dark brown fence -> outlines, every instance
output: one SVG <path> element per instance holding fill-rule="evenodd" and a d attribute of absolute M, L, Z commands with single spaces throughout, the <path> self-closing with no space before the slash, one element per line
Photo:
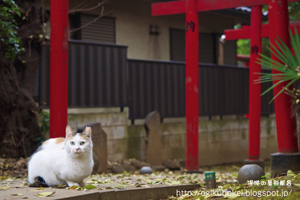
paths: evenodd
<path fill-rule="evenodd" d="M 185 66 L 184 62 L 162 62 L 138 60 L 129 59 L 128 62 L 129 86 L 130 95 L 129 106 L 129 118 L 131 119 L 144 118 L 150 111 L 156 110 L 160 113 L 161 117 L 180 117 L 185 115 L 185 109 L 184 105 L 185 99 Z"/>
<path fill-rule="evenodd" d="M 69 87 L 68 91 L 69 99 L 68 103 L 69 107 L 123 107 L 128 105 L 128 94 L 126 82 L 127 81 L 126 74 L 127 50 L 127 46 L 103 44 L 100 43 L 84 42 L 76 40 L 69 40 Z M 45 102 L 47 107 L 49 104 L 49 71 L 50 67 L 49 62 L 50 49 L 48 45 L 42 48 L 41 57 L 39 99 L 40 103 Z"/>
<path fill-rule="evenodd" d="M 142 119 L 151 111 L 156 110 L 160 112 L 162 118 L 169 117 L 185 117 L 185 62 L 179 62 L 150 61 L 144 60 L 127 59 L 127 46 L 105 44 L 70 40 L 69 43 L 69 107 L 129 107 L 129 119 Z M 220 66 L 212 64 L 200 63 L 199 68 L 199 116 L 227 115 L 242 115 L 248 113 L 249 81 L 249 69 L 232 66 Z M 39 78 L 39 99 L 40 103 L 45 102 L 49 107 L 49 59 L 50 51 L 49 46 L 43 46 L 41 54 L 41 62 Z M 262 114 L 269 114 L 274 113 L 274 107 L 269 102 L 273 96 L 271 92 L 262 97 Z M 272 83 L 262 84 L 262 91 L 268 88 Z"/>
<path fill-rule="evenodd" d="M 144 118 L 148 112 L 155 110 L 159 111 L 162 118 L 169 117 L 185 117 L 185 62 L 173 62 L 151 61 L 128 59 L 129 88 L 130 96 L 129 105 L 130 119 Z M 232 66 L 221 66 L 210 64 L 201 63 L 199 66 L 199 116 L 227 115 L 243 115 L 248 113 L 249 85 L 249 69 Z M 272 93 L 262 96 L 262 114 L 269 114 L 274 113 L 274 105 L 269 103 L 272 98 Z M 262 86 L 263 91 L 271 85 L 271 83 L 267 83 Z"/>

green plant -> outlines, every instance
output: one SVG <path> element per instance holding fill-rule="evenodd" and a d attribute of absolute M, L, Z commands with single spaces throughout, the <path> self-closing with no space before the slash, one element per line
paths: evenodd
<path fill-rule="evenodd" d="M 295 27 L 295 37 L 290 30 L 291 43 L 295 53 L 295 57 L 289 47 L 279 38 L 277 42 L 276 40 L 277 48 L 272 44 L 270 45 L 274 48 L 268 50 L 277 57 L 281 61 L 279 62 L 263 54 L 260 54 L 262 58 L 260 58 L 258 63 L 265 67 L 278 71 L 279 72 L 274 74 L 272 73 L 261 73 L 261 77 L 257 82 L 259 83 L 270 82 L 274 80 L 278 81 L 265 91 L 261 94 L 263 95 L 270 91 L 282 83 L 286 82 L 287 84 L 273 97 L 272 101 L 279 95 L 284 91 L 288 94 L 292 96 L 292 91 L 288 89 L 292 84 L 300 78 L 300 43 L 298 33 Z M 296 98 L 294 102 L 299 102 Z"/>
<path fill-rule="evenodd" d="M 250 55 L 250 39 L 240 39 L 238 40 L 237 41 L 237 53 L 239 54 L 246 55 Z"/>
<path fill-rule="evenodd" d="M 39 123 L 39 128 L 41 135 L 42 133 L 43 140 L 49 139 L 49 126 L 50 116 L 49 112 L 41 111 L 40 110 L 38 119 Z"/>
<path fill-rule="evenodd" d="M 20 44 L 21 44 L 21 40 L 20 39 L 17 35 L 17 28 L 18 30 L 17 24 L 14 18 L 14 14 L 15 14 L 21 18 L 21 14 L 19 10 L 20 9 L 15 3 L 13 0 L 0 0 L 0 36 L 1 42 L 5 49 L 4 57 L 7 59 L 11 59 L 14 60 L 16 56 L 20 54 L 23 49 Z"/>

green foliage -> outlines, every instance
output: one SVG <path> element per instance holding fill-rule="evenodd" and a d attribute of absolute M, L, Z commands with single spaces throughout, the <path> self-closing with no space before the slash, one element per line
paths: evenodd
<path fill-rule="evenodd" d="M 237 43 L 237 54 L 248 55 L 250 55 L 250 39 L 238 39 L 236 45 Z M 241 29 L 242 27 L 242 25 L 240 24 L 236 24 L 234 27 L 234 29 Z"/>
<path fill-rule="evenodd" d="M 41 135 L 42 133 L 43 139 L 44 140 L 49 139 L 49 126 L 50 116 L 49 112 L 41 111 L 39 114 L 38 120 L 39 122 L 39 128 Z"/>
<path fill-rule="evenodd" d="M 265 56 L 271 57 L 270 51 L 269 51 L 268 47 L 270 46 L 270 42 L 269 38 L 262 38 L 262 54 L 267 55 Z"/>
<path fill-rule="evenodd" d="M 250 55 L 250 39 L 241 39 L 237 40 L 237 54 L 248 55 Z"/>
<path fill-rule="evenodd" d="M 268 5 L 266 4 L 264 5 L 262 5 L 262 10 L 263 12 L 268 11 Z"/>
<path fill-rule="evenodd" d="M 248 55 L 250 55 L 250 39 L 241 39 L 237 40 L 237 54 Z M 270 52 L 267 48 L 269 45 L 270 47 L 269 38 L 262 38 L 262 54 L 266 55 L 270 57 Z M 236 24 L 235 28 L 241 28 L 241 26 L 237 25 Z"/>
<path fill-rule="evenodd" d="M 300 2 L 296 1 L 298 2 L 290 2 L 288 3 L 289 15 L 290 20 L 299 20 L 300 18 Z"/>
<path fill-rule="evenodd" d="M 16 56 L 20 54 L 20 53 L 23 49 L 20 44 L 21 44 L 20 38 L 17 35 L 17 28 L 18 30 L 17 24 L 14 18 L 15 15 L 19 16 L 20 18 L 21 14 L 19 10 L 20 9 L 15 3 L 13 0 L 0 0 L 0 36 L 1 42 L 5 49 L 4 56 L 6 59 L 10 59 L 14 60 Z"/>
<path fill-rule="evenodd" d="M 290 2 L 288 3 L 289 15 L 290 20 L 300 20 L 300 2 L 298 1 L 296 2 Z M 246 55 L 250 55 L 250 39 L 239 39 L 241 40 L 237 40 L 237 53 L 240 54 Z M 262 54 L 266 55 L 266 56 L 270 57 L 270 52 L 268 48 L 266 48 L 270 46 L 269 39 L 270 38 L 262 38 Z M 262 7 L 262 11 L 268 11 L 268 9 L 267 5 L 263 5 Z M 238 29 L 242 28 L 241 24 L 236 24 L 234 28 L 237 29 Z M 264 22 L 267 23 L 268 23 L 268 21 Z"/>
<path fill-rule="evenodd" d="M 237 40 L 237 54 L 248 55 L 250 55 L 250 39 L 239 39 L 241 40 Z M 268 48 L 269 45 L 270 47 L 269 38 L 262 38 L 262 54 L 266 55 L 266 56 L 270 57 L 270 52 Z"/>
<path fill-rule="evenodd" d="M 272 49 L 269 48 L 270 52 L 278 58 L 280 62 L 276 61 L 265 55 L 261 54 L 262 58 L 260 59 L 258 63 L 267 68 L 276 70 L 279 72 L 275 74 L 271 73 L 261 73 L 262 77 L 258 81 L 259 83 L 270 82 L 274 80 L 277 82 L 274 84 L 264 92 L 261 94 L 263 95 L 282 83 L 287 82 L 286 86 L 281 89 L 271 101 L 272 101 L 279 95 L 283 92 L 287 90 L 289 86 L 290 86 L 296 81 L 300 78 L 300 42 L 298 34 L 295 28 L 295 36 L 292 35 L 291 30 L 290 33 L 291 43 L 295 53 L 295 57 L 289 48 L 279 37 L 277 42 L 276 40 L 277 47 L 271 44 L 271 46 L 274 48 Z"/>

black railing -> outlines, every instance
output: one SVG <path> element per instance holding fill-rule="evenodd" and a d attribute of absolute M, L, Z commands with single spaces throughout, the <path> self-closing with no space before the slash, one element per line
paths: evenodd
<path fill-rule="evenodd" d="M 70 40 L 69 45 L 69 107 L 129 107 L 129 119 L 142 119 L 151 111 L 156 110 L 160 112 L 162 118 L 171 117 L 185 117 L 185 62 L 180 62 L 152 61 L 132 59 L 127 59 L 127 46 L 105 44 Z M 248 113 L 249 89 L 249 69 L 233 66 L 221 66 L 212 64 L 200 63 L 199 68 L 199 116 L 228 115 L 243 115 Z M 39 78 L 39 103 L 45 102 L 49 107 L 49 57 L 50 51 L 49 46 L 43 46 L 41 54 L 41 62 Z M 274 113 L 274 105 L 268 103 L 274 95 L 270 92 L 262 97 L 262 114 L 269 114 Z M 269 87 L 272 83 L 262 84 L 262 91 Z"/>
<path fill-rule="evenodd" d="M 129 106 L 129 118 L 132 119 L 143 118 L 151 111 L 155 110 L 159 111 L 162 118 L 167 117 L 179 117 L 184 116 L 185 111 L 184 107 L 185 97 L 185 81 L 184 77 L 185 71 L 185 66 L 184 62 L 162 62 L 138 60 L 129 59 L 128 62 L 129 86 L 130 95 Z"/>

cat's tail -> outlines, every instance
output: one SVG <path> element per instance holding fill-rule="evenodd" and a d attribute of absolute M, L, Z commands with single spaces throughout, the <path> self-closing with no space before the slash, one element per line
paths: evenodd
<path fill-rule="evenodd" d="M 34 178 L 34 182 L 29 184 L 29 187 L 50 187 L 48 185 L 42 177 L 39 176 Z"/>

